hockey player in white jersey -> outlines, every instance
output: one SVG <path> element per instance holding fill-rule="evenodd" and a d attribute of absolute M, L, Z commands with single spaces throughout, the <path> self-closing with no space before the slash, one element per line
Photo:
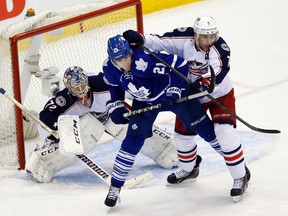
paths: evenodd
<path fill-rule="evenodd" d="M 65 125 L 60 128 L 60 123 L 63 124 L 63 118 L 75 115 L 80 117 L 80 125 L 81 143 L 83 143 L 85 154 L 96 145 L 101 136 L 106 132 L 120 141 L 124 139 L 127 129 L 127 125 L 117 125 L 112 122 L 106 108 L 106 102 L 111 99 L 108 86 L 103 79 L 103 72 L 96 75 L 86 75 L 81 67 L 77 66 L 73 66 L 68 68 L 65 72 L 63 81 L 66 87 L 60 91 L 52 98 L 47 102 L 43 110 L 39 114 L 40 120 L 53 130 L 57 131 L 60 136 L 60 140 L 51 135 L 45 130 L 39 126 L 38 129 L 40 135 L 46 137 L 43 145 L 37 147 L 31 154 L 26 164 L 26 171 L 33 179 L 39 182 L 50 182 L 53 177 L 54 173 L 70 165 L 76 161 L 76 155 L 69 152 L 65 152 L 64 142 L 61 137 L 65 137 L 67 131 L 65 127 L 70 125 Z M 153 128 L 153 136 L 146 140 L 146 144 L 141 153 L 150 158 L 162 167 L 168 169 L 178 165 L 177 153 L 175 145 L 171 135 L 164 130 L 154 125 Z"/>
<path fill-rule="evenodd" d="M 193 87 L 200 90 L 205 90 L 210 83 L 208 69 L 210 64 L 213 68 L 216 75 L 216 84 L 215 89 L 211 95 L 218 101 L 235 113 L 235 101 L 234 90 L 230 79 L 228 75 L 230 68 L 229 59 L 230 61 L 230 48 L 224 40 L 219 34 L 218 28 L 214 20 L 211 16 L 203 16 L 196 19 L 193 27 L 178 28 L 161 36 L 153 34 L 145 34 L 145 36 L 133 30 L 127 30 L 122 35 L 128 40 L 131 45 L 143 44 L 147 47 L 155 51 L 164 50 L 170 53 L 176 54 L 183 57 L 188 61 L 190 65 L 188 77 L 193 83 Z M 224 110 L 215 104 L 207 97 L 204 97 L 199 100 L 211 114 L 219 144 L 215 145 L 211 145 L 219 154 L 223 155 L 226 164 L 234 181 L 234 183 L 230 193 L 234 201 L 241 199 L 245 193 L 250 177 L 250 172 L 245 164 L 242 147 L 238 136 L 234 129 L 236 126 L 236 119 Z M 174 138 L 176 143 L 181 143 L 185 146 L 185 143 L 195 142 L 195 136 L 186 136 L 196 134 L 192 131 L 188 131 L 184 128 L 182 123 L 176 117 L 175 128 L 175 134 Z M 178 152 L 179 157 L 181 162 L 181 153 Z"/>

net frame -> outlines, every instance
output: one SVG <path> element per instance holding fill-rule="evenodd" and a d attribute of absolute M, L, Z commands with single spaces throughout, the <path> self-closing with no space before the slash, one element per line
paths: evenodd
<path fill-rule="evenodd" d="M 136 22 L 138 32 L 143 32 L 143 28 L 142 7 L 140 0 L 129 0 L 123 1 L 119 1 L 111 1 L 112 5 L 98 9 L 90 11 L 80 15 L 57 22 L 48 23 L 41 27 L 35 26 L 30 29 L 23 31 L 12 36 L 9 35 L 9 30 L 13 29 L 13 26 L 3 31 L 1 36 L 2 40 L 8 38 L 11 56 L 11 62 L 12 80 L 13 92 L 9 92 L 10 95 L 14 97 L 17 101 L 21 103 L 21 88 L 20 71 L 21 69 L 19 63 L 19 42 L 26 39 L 55 30 L 62 28 L 75 23 L 80 23 L 86 20 L 117 11 L 123 9 L 130 7 L 135 7 L 136 13 Z M 25 146 L 23 130 L 22 111 L 18 107 L 14 106 L 15 126 L 16 147 L 17 155 L 18 166 L 17 168 L 21 170 L 25 168 Z M 77 7 L 81 6 L 83 4 L 79 4 Z M 6 168 L 5 165 L 1 167 Z M 28 20 L 26 21 L 23 22 L 28 22 Z M 102 1 L 98 1 L 97 3 Z"/>

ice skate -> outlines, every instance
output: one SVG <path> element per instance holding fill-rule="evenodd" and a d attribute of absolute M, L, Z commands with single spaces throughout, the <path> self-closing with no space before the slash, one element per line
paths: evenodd
<path fill-rule="evenodd" d="M 243 199 L 246 194 L 246 190 L 248 186 L 248 181 L 247 174 L 245 174 L 245 176 L 239 179 L 235 179 L 234 181 L 233 188 L 231 190 L 230 194 L 232 198 L 233 202 L 238 202 Z"/>
<path fill-rule="evenodd" d="M 182 183 L 186 183 L 195 182 L 199 174 L 199 166 L 202 160 L 201 156 L 197 155 L 196 162 L 196 163 L 193 170 L 190 172 L 188 172 L 184 170 L 180 170 L 174 173 L 170 174 L 167 178 L 167 185 L 173 185 Z"/>
<path fill-rule="evenodd" d="M 115 187 L 111 185 L 109 188 L 109 191 L 107 195 L 104 204 L 105 202 L 105 205 L 111 208 L 115 206 L 118 200 L 119 204 L 121 202 L 120 198 L 120 194 L 121 188 Z"/>
<path fill-rule="evenodd" d="M 248 189 L 248 183 L 251 177 L 251 175 L 250 171 L 247 167 L 246 164 L 245 167 L 246 172 L 245 176 L 243 178 L 237 179 L 234 180 L 233 188 L 231 190 L 230 194 L 232 198 L 233 202 L 238 202 L 243 199 L 247 192 L 246 191 L 247 187 Z"/>

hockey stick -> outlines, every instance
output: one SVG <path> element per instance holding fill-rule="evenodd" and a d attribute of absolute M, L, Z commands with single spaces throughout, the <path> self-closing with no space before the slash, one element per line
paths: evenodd
<path fill-rule="evenodd" d="M 183 102 L 189 100 L 205 96 L 209 95 L 209 93 L 213 92 L 213 91 L 215 87 L 215 74 L 213 69 L 210 65 L 211 77 L 211 83 L 208 89 L 202 92 L 201 92 L 191 95 L 181 98 L 180 98 L 173 102 L 175 104 Z M 146 47 L 140 44 L 137 44 L 140 46 L 146 51 L 150 54 L 160 62 L 170 69 L 176 74 L 187 82 L 190 83 L 191 81 L 177 70 L 167 63 L 160 58 L 152 52 Z M 161 103 L 158 103 L 158 104 L 135 110 L 128 112 L 130 113 L 126 113 L 122 116 L 127 118 L 134 115 L 160 108 L 163 106 Z"/>
<path fill-rule="evenodd" d="M 160 103 L 158 103 L 158 104 L 139 109 L 131 111 L 128 111 L 130 112 L 124 114 L 124 115 L 122 116 L 127 118 L 134 115 L 149 111 L 156 109 L 158 109 L 162 107 L 163 105 Z M 189 100 L 201 97 L 208 95 L 209 95 L 208 91 L 207 90 L 196 94 L 190 95 L 186 97 L 180 98 L 173 102 L 174 103 L 180 103 Z"/>
<path fill-rule="evenodd" d="M 25 107 L 14 98 L 5 92 L 7 91 L 1 87 L 0 88 L 0 93 L 3 95 L 12 102 L 18 107 L 25 113 L 29 116 L 36 122 L 44 129 L 56 138 L 58 139 L 59 137 L 58 133 L 50 128 L 45 124 L 38 118 L 35 116 Z M 87 156 L 83 154 L 81 155 L 75 155 L 86 165 L 87 165 L 90 170 L 99 177 L 107 184 L 110 185 L 111 176 L 102 168 L 93 161 Z M 152 173 L 147 173 L 141 175 L 129 180 L 127 180 L 124 186 L 127 188 L 131 188 L 140 184 L 148 181 L 152 179 L 153 177 Z"/>
<path fill-rule="evenodd" d="M 88 166 L 91 171 L 97 173 L 98 176 L 108 185 L 110 185 L 111 179 L 111 175 L 108 173 L 102 168 L 90 159 L 90 158 L 83 154 L 84 155 L 77 155 L 77 156 L 84 164 Z M 128 180 L 125 183 L 124 188 L 132 188 L 138 185 L 146 182 L 154 178 L 152 173 L 151 172 L 147 172 L 143 174 Z"/>
<path fill-rule="evenodd" d="M 170 69 L 177 75 L 188 83 L 191 83 L 191 80 L 190 80 L 185 76 L 173 67 L 163 60 L 156 55 L 149 49 L 143 45 L 141 44 L 136 44 L 138 45 L 144 49 L 147 52 L 160 62 Z M 202 92 L 206 92 L 208 96 L 208 94 L 213 92 L 215 85 L 215 78 L 216 80 L 215 74 L 213 68 L 209 65 L 211 73 L 211 83 L 208 89 Z M 200 95 L 199 97 L 201 97 Z M 180 98 L 179 100 L 181 100 Z"/>
<path fill-rule="evenodd" d="M 241 122 L 246 126 L 251 129 L 258 132 L 265 133 L 269 133 L 274 134 L 281 133 L 281 131 L 276 129 L 265 129 L 256 127 L 250 124 L 244 120 L 235 113 L 233 112 L 228 108 L 218 101 L 212 96 L 211 95 L 207 95 L 208 98 L 217 105 L 226 111 Z"/>
<path fill-rule="evenodd" d="M 246 126 L 251 129 L 258 132 L 267 133 L 273 133 L 271 134 L 277 133 L 281 133 L 281 131 L 280 130 L 272 129 L 264 129 L 256 127 L 250 124 L 241 118 L 236 114 L 233 112 L 228 108 L 218 101 L 212 96 L 208 94 L 206 96 L 213 102 L 220 107 L 226 111 L 241 122 Z M 190 80 L 170 65 L 168 64 L 163 60 L 157 56 L 146 47 L 144 45 L 138 44 L 140 46 L 146 51 L 159 61 L 169 68 L 174 72 L 188 83 L 191 83 L 191 80 Z M 212 72 L 213 68 L 209 65 L 211 72 L 211 82 L 213 78 L 212 76 Z M 215 78 L 214 76 L 214 80 L 215 82 Z M 213 92 L 208 92 L 211 93 Z"/>

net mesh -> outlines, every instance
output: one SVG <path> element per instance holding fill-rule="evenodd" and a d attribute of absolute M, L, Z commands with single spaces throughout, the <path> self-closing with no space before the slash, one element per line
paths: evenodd
<path fill-rule="evenodd" d="M 39 113 L 50 97 L 44 94 L 42 89 L 43 85 L 43 79 L 30 74 L 31 71 L 38 70 L 42 72 L 52 67 L 56 68 L 60 71 L 55 75 L 62 80 L 62 76 L 66 68 L 76 65 L 80 66 L 87 72 L 99 73 L 102 69 L 102 63 L 107 57 L 107 39 L 128 29 L 137 29 L 136 6 L 134 5 L 121 9 L 117 9 L 102 15 L 97 15 L 89 16 L 80 22 L 69 23 L 64 27 L 49 31 L 49 25 L 47 28 L 47 32 L 18 41 L 17 45 L 22 104 L 29 110 Z M 14 78 L 12 71 L 10 44 L 10 38 L 20 33 L 26 33 L 29 37 L 29 31 L 35 29 L 66 20 L 101 9 L 123 2 L 128 2 L 123 0 L 116 0 L 110 1 L 105 0 L 89 3 L 76 5 L 52 11 L 42 12 L 33 16 L 13 25 L 2 31 L 0 43 L 0 64 L 1 72 L 0 87 L 3 87 L 10 96 L 15 97 Z M 1 95 L 0 100 L 0 120 L 1 124 L 0 131 L 0 167 L 19 167 L 18 160 L 17 141 L 16 134 L 19 130 L 15 116 L 14 104 Z M 62 82 L 60 87 L 63 87 Z"/>

